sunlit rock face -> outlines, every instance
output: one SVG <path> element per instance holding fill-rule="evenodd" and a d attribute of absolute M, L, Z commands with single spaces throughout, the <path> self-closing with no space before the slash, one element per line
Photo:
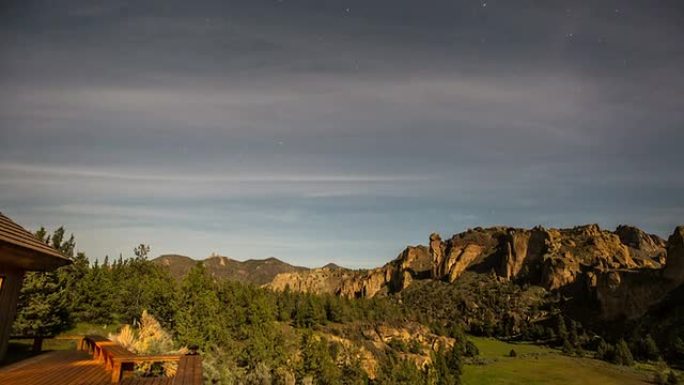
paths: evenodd
<path fill-rule="evenodd" d="M 531 229 L 500 227 L 470 229 L 445 240 L 437 233 L 429 235 L 428 246 L 409 246 L 394 260 L 379 268 L 362 271 L 321 269 L 278 275 L 269 286 L 280 291 L 288 286 L 293 290 L 336 294 L 351 297 L 370 297 L 400 292 L 419 280 L 436 280 L 453 283 L 466 271 L 485 274 L 493 274 L 501 280 L 510 280 L 518 283 L 540 286 L 549 291 L 556 291 L 597 301 L 604 318 L 635 317 L 646 311 L 651 304 L 684 281 L 684 227 L 678 227 L 667 242 L 655 235 L 646 233 L 636 227 L 620 226 L 614 231 L 605 230 L 594 224 L 564 229 L 536 227 Z"/>

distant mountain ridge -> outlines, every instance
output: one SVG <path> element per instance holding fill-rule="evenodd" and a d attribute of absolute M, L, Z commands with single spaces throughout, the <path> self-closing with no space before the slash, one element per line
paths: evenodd
<path fill-rule="evenodd" d="M 283 273 L 296 273 L 310 270 L 305 267 L 291 265 L 276 258 L 256 259 L 251 259 L 243 261 L 239 261 L 228 257 L 213 255 L 203 260 L 197 260 L 187 256 L 172 254 L 168 254 L 159 256 L 151 261 L 160 265 L 168 267 L 172 275 L 177 279 L 182 279 L 190 270 L 194 266 L 199 262 L 203 262 L 209 273 L 216 277 L 226 279 L 262 285 L 271 282 L 276 275 Z"/>

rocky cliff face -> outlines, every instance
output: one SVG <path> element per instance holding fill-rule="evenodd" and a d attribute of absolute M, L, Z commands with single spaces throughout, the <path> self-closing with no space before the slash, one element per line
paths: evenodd
<path fill-rule="evenodd" d="M 475 228 L 443 240 L 438 234 L 430 234 L 428 246 L 409 246 L 394 260 L 382 267 L 366 271 L 318 269 L 302 273 L 280 274 L 269 286 L 280 290 L 289 285 L 292 290 L 332 293 L 353 297 L 369 297 L 402 291 L 415 281 L 428 279 L 455 282 L 465 271 L 494 274 L 501 279 L 537 286 L 574 296 L 579 295 L 599 300 L 605 318 L 632 317 L 641 314 L 656 300 L 684 280 L 684 227 L 679 227 L 667 242 L 655 235 L 648 234 L 632 226 L 620 226 L 614 231 L 601 230 L 598 225 L 593 224 L 564 229 L 547 229 L 540 227 L 529 229 L 503 227 Z M 666 280 L 668 284 L 657 284 L 655 280 Z"/>
<path fill-rule="evenodd" d="M 382 267 L 370 270 L 351 270 L 338 267 L 334 268 L 327 267 L 301 272 L 279 274 L 266 286 L 275 290 L 284 290 L 287 286 L 291 290 L 298 291 L 335 294 L 351 297 L 371 297 L 381 294 L 400 291 L 409 285 L 413 279 L 425 279 L 431 277 L 432 259 L 427 248 L 423 246 L 407 247 L 396 259 Z"/>
<path fill-rule="evenodd" d="M 655 255 L 654 268 L 650 265 L 640 265 L 648 268 L 612 270 L 599 273 L 596 278 L 596 295 L 602 307 L 602 318 L 610 320 L 624 318 L 631 319 L 636 318 L 646 313 L 649 308 L 663 300 L 668 293 L 684 284 L 684 226 L 678 226 L 666 243 L 659 239 L 653 239 L 645 235 L 638 230 L 630 229 L 632 235 L 627 238 L 620 238 L 629 243 L 631 249 L 638 245 L 637 253 L 646 251 Z"/>

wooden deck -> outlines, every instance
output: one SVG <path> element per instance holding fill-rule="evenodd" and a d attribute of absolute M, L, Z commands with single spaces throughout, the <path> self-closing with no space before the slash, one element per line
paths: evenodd
<path fill-rule="evenodd" d="M 83 351 L 73 350 L 69 351 L 57 351 L 46 353 L 8 366 L 0 369 L 0 384 L 5 385 L 111 385 L 111 373 L 106 370 L 103 363 L 93 359 L 91 355 Z M 129 385 L 170 385 L 179 384 L 201 384 L 201 371 L 195 374 L 194 370 L 186 382 L 186 378 L 168 378 L 164 377 L 150 378 L 131 377 L 122 379 L 118 384 Z"/>

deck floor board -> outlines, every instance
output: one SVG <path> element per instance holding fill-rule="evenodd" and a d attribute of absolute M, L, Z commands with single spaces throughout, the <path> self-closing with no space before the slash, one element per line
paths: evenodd
<path fill-rule="evenodd" d="M 13 365 L 0 369 L 0 384 L 5 385 L 111 385 L 111 374 L 105 368 L 103 362 L 94 360 L 86 351 L 55 351 L 42 354 L 24 363 Z M 132 377 L 123 379 L 119 384 L 124 385 L 172 385 L 173 378 L 138 378 Z"/>

